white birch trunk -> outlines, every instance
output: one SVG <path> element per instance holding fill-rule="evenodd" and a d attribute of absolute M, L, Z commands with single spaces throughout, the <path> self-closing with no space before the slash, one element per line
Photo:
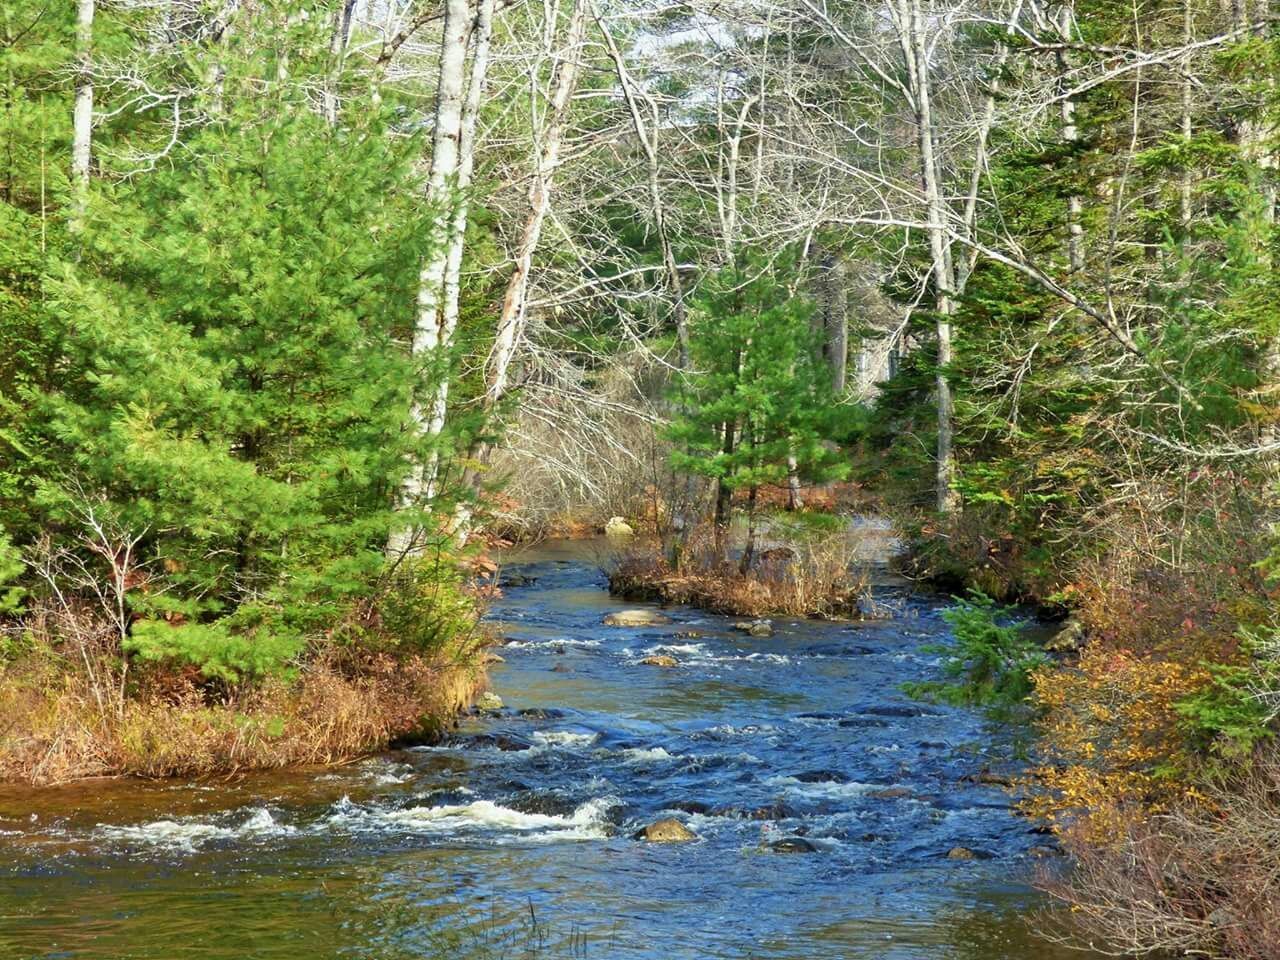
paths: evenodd
<path fill-rule="evenodd" d="M 468 0 L 447 0 L 443 22 L 431 164 L 428 185 L 428 200 L 433 204 L 429 251 L 420 273 L 412 355 L 423 369 L 433 368 L 438 359 L 444 286 L 449 250 L 448 238 L 454 212 L 449 198 L 453 197 L 458 168 L 462 118 L 462 103 L 470 7 Z M 426 463 L 414 463 L 400 490 L 400 504 L 406 507 L 422 506 L 427 490 Z M 428 435 L 431 405 L 420 390 L 415 392 L 410 411 L 410 427 L 419 438 Z M 388 544 L 389 553 L 396 554 L 411 552 L 417 544 L 416 531 L 406 529 L 395 534 Z"/>
<path fill-rule="evenodd" d="M 71 173 L 75 194 L 73 204 L 73 226 L 78 229 L 82 225 L 86 210 L 91 165 L 94 92 L 92 73 L 92 47 L 95 0 L 79 0 L 76 21 L 77 76 L 73 112 L 73 136 Z"/>
<path fill-rule="evenodd" d="M 1082 221 L 1083 201 L 1079 194 L 1072 194 L 1068 199 L 1067 226 L 1068 239 L 1067 243 L 1069 268 L 1074 275 L 1085 267 L 1083 227 Z M 1076 116 L 1077 105 L 1073 97 L 1065 97 L 1061 104 L 1062 140 L 1073 149 L 1079 138 Z M 1060 13 L 1059 32 L 1061 41 L 1069 44 L 1074 34 L 1074 10 L 1072 4 L 1063 5 Z M 1067 83 L 1068 64 L 1065 52 L 1060 55 L 1060 66 L 1063 76 L 1063 84 Z"/>
<path fill-rule="evenodd" d="M 954 275 L 933 123 L 932 108 L 932 83 L 925 19 L 920 0 L 898 0 L 898 16 L 908 81 L 915 108 L 923 198 L 927 216 L 931 263 L 935 297 L 938 372 L 936 376 L 937 434 L 935 486 L 937 510 L 942 513 L 952 512 L 957 507 L 952 485 L 954 469 L 953 434 L 953 401 L 945 370 L 952 360 L 951 317 L 954 311 Z"/>
<path fill-rule="evenodd" d="M 342 0 L 334 15 L 334 25 L 330 46 L 330 67 L 323 94 L 323 108 L 326 119 L 331 126 L 337 124 L 339 105 L 338 85 L 341 79 L 349 43 L 352 20 L 356 0 Z"/>
<path fill-rule="evenodd" d="M 488 68 L 495 0 L 480 0 L 473 30 L 471 67 L 461 121 L 457 181 L 458 194 L 450 227 L 445 268 L 438 348 L 442 364 L 447 363 L 447 354 L 452 347 L 460 312 L 461 272 L 469 214 L 468 192 L 474 167 L 476 132 Z M 427 429 L 430 436 L 439 436 L 445 428 L 451 379 L 443 375 L 437 382 Z M 433 452 L 427 466 L 426 495 L 429 500 L 438 492 L 440 461 L 438 452 Z"/>

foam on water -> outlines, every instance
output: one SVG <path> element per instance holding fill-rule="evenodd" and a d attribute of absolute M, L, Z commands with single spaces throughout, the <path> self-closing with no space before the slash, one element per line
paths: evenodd
<path fill-rule="evenodd" d="M 560 638 L 540 641 L 515 639 L 509 641 L 506 646 L 513 649 L 542 649 L 569 648 L 592 649 L 602 647 L 602 641 L 595 639 Z"/>
<path fill-rule="evenodd" d="M 257 839 L 295 834 L 298 828 L 276 821 L 270 811 L 264 808 L 256 808 L 238 827 L 193 819 L 172 820 L 166 819 L 140 824 L 119 826 L 99 825 L 96 833 L 99 838 L 111 842 L 135 843 L 185 852 L 193 852 L 209 840 Z"/>
<path fill-rule="evenodd" d="M 620 752 L 630 762 L 648 762 L 674 759 L 673 755 L 661 746 L 651 748 L 626 748 Z"/>
<path fill-rule="evenodd" d="M 597 733 L 586 733 L 567 731 L 533 731 L 532 738 L 537 742 L 546 746 L 554 746 L 570 748 L 588 746 L 595 743 L 601 736 Z"/>
<path fill-rule="evenodd" d="M 330 827 L 355 832 L 399 832 L 454 836 L 479 833 L 491 840 L 494 833 L 510 837 L 540 840 L 577 840 L 602 839 L 608 836 L 608 812 L 621 803 L 616 797 L 609 796 L 588 800 L 566 816 L 522 812 L 484 799 L 469 803 L 411 807 L 399 810 L 353 804 L 346 798 L 339 802 L 325 823 Z"/>

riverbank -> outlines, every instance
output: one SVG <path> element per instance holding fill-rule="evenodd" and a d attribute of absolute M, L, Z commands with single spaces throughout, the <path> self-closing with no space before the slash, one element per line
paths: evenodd
<path fill-rule="evenodd" d="M 463 652 L 458 658 L 375 659 L 355 669 L 319 662 L 307 663 L 293 679 L 282 678 L 212 696 L 187 676 L 162 676 L 143 681 L 128 695 L 102 703 L 86 678 L 49 671 L 46 664 L 10 664 L 0 684 L 0 781 L 47 785 L 103 776 L 131 776 L 151 778 L 204 777 L 254 770 L 342 763 L 383 750 L 395 740 L 438 741 L 486 683 L 479 656 Z"/>
<path fill-rule="evenodd" d="M 0 623 L 0 781 L 47 785 L 103 776 L 206 777 L 252 770 L 343 763 L 402 742 L 437 742 L 486 685 L 485 649 L 493 639 L 481 622 L 483 599 L 455 561 L 409 567 L 361 585 L 355 597 L 339 603 L 297 602 L 294 611 L 265 613 L 248 605 L 210 625 L 174 615 L 164 619 L 134 613 L 151 599 L 121 591 L 119 620 L 110 619 L 111 606 L 69 598 L 54 587 L 23 595 L 21 608 Z"/>

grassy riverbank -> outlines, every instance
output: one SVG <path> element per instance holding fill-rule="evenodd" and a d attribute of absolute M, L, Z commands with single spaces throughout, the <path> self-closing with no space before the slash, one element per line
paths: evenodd
<path fill-rule="evenodd" d="M 47 784 L 99 776 L 194 777 L 263 768 L 338 763 L 375 751 L 398 739 L 432 740 L 468 706 L 485 683 L 482 652 L 487 640 L 478 623 L 479 604 L 456 576 L 423 569 L 387 578 L 325 627 L 303 636 L 278 660 L 264 663 L 254 656 L 293 639 L 280 633 L 257 633 L 238 645 L 233 637 L 212 638 L 197 629 L 185 645 L 180 623 L 134 619 L 121 631 L 104 610 L 84 601 L 62 602 L 55 591 L 35 589 L 6 623 L 0 661 L 0 780 Z M 165 631 L 169 643 L 162 647 L 139 642 L 152 631 Z"/>

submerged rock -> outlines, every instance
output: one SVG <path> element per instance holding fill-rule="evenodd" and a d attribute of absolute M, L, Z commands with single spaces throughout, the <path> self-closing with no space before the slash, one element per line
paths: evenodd
<path fill-rule="evenodd" d="M 633 835 L 633 839 L 656 843 L 685 842 L 697 839 L 697 835 L 677 820 L 673 818 L 664 818 L 645 827 Z"/>
<path fill-rule="evenodd" d="M 508 734 L 480 734 L 474 736 L 458 738 L 452 742 L 465 749 L 490 748 L 505 752 L 517 752 L 532 749 L 532 743 L 522 738 Z"/>
<path fill-rule="evenodd" d="M 781 801 L 754 808 L 747 808 L 728 805 L 715 807 L 710 810 L 711 815 L 725 818 L 764 821 L 788 819 L 795 816 L 795 812 Z"/>
<path fill-rule="evenodd" d="M 898 799 L 909 798 L 913 796 L 912 791 L 904 787 L 892 787 L 868 792 L 868 796 L 875 799 Z"/>
<path fill-rule="evenodd" d="M 668 624 L 672 622 L 670 618 L 656 611 L 640 609 L 628 609 L 608 614 L 603 619 L 603 623 L 608 626 L 637 627 Z"/>
<path fill-rule="evenodd" d="M 566 715 L 564 711 L 552 708 L 526 708 L 518 711 L 518 715 L 523 718 L 533 720 L 543 720 L 558 719 L 562 718 Z"/>
<path fill-rule="evenodd" d="M 769 849 L 777 853 L 815 853 L 818 849 L 811 841 L 798 837 L 787 837 L 768 843 Z"/>
<path fill-rule="evenodd" d="M 709 805 L 701 801 L 691 800 L 679 800 L 666 805 L 669 809 L 678 810 L 691 814 L 706 814 L 711 809 Z"/>
<path fill-rule="evenodd" d="M 508 589 L 535 585 L 539 578 L 526 575 L 518 574 L 508 574 L 501 577 L 497 584 L 499 588 Z"/>
<path fill-rule="evenodd" d="M 961 846 L 955 846 L 948 851 L 947 855 L 947 859 L 965 861 L 977 859 L 978 855 L 974 850 Z"/>
<path fill-rule="evenodd" d="M 678 666 L 678 662 L 674 657 L 667 655 L 651 655 L 644 658 L 639 662 L 643 665 L 656 666 L 658 667 L 669 668 Z"/>
<path fill-rule="evenodd" d="M 505 705 L 499 696 L 489 691 L 486 691 L 479 696 L 475 702 L 475 707 L 478 711 L 485 712 L 497 712 L 503 710 Z"/>
<path fill-rule="evenodd" d="M 1072 653 L 1077 651 L 1086 644 L 1086 632 L 1084 626 L 1074 617 L 1065 621 L 1057 631 L 1044 645 L 1047 650 L 1059 653 Z"/>
<path fill-rule="evenodd" d="M 509 803 L 509 807 L 522 813 L 558 817 L 571 817 L 579 805 L 566 797 L 553 791 L 531 790 L 514 797 Z"/>
<path fill-rule="evenodd" d="M 756 620 L 735 622 L 732 626 L 733 630 L 747 634 L 753 637 L 761 638 L 773 636 L 774 630 L 772 622 L 768 620 L 758 619 Z"/>
<path fill-rule="evenodd" d="M 800 772 L 794 775 L 795 780 L 806 783 L 820 783 L 825 782 L 844 783 L 847 779 L 842 773 L 828 769 L 820 769 Z"/>

